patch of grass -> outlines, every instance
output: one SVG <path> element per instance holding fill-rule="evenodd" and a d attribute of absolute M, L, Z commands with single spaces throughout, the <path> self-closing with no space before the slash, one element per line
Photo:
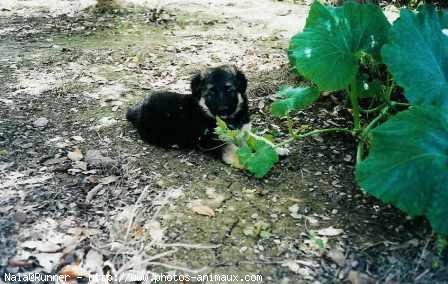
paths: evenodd
<path fill-rule="evenodd" d="M 109 117 L 116 118 L 119 114 L 120 116 L 121 112 L 117 113 L 118 112 L 113 112 L 111 108 L 109 107 L 99 107 L 95 106 L 94 108 L 90 108 L 84 111 L 76 113 L 73 113 L 73 115 L 78 121 L 83 122 L 95 123 L 97 120 L 103 117 Z"/>
<path fill-rule="evenodd" d="M 97 0 L 97 4 L 95 5 L 93 9 L 94 9 L 93 12 L 102 13 L 111 13 L 116 12 L 120 9 L 120 5 L 114 0 Z"/>
<path fill-rule="evenodd" d="M 160 45 L 164 44 L 164 37 L 161 30 L 149 25 L 143 24 L 132 24 L 128 22 L 118 22 L 115 27 L 112 27 L 101 30 L 95 31 L 89 34 L 70 36 L 65 36 L 55 39 L 57 43 L 65 46 L 92 49 L 100 49 L 109 48 L 114 49 L 132 46 L 139 46 L 147 48 L 150 48 L 156 45 Z"/>

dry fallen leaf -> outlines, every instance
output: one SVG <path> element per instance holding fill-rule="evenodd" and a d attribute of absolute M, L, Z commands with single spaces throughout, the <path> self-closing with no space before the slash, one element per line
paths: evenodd
<path fill-rule="evenodd" d="M 98 130 L 112 126 L 118 123 L 119 122 L 115 119 L 111 117 L 102 117 L 104 118 L 99 119 L 98 123 L 93 128 L 93 129 Z"/>
<path fill-rule="evenodd" d="M 194 205 L 191 207 L 193 212 L 198 213 L 196 214 L 203 215 L 213 217 L 215 216 L 215 213 L 213 209 L 207 206 L 198 204 L 199 205 Z"/>
<path fill-rule="evenodd" d="M 75 148 L 74 151 L 68 153 L 67 157 L 71 160 L 74 161 L 78 161 L 82 160 L 83 156 L 83 155 L 80 149 L 79 148 Z"/>
<path fill-rule="evenodd" d="M 79 169 L 85 171 L 87 170 L 87 163 L 82 161 L 75 161 L 73 165 L 74 170 L 75 169 Z"/>
<path fill-rule="evenodd" d="M 305 219 L 311 224 L 309 225 L 317 226 L 319 223 L 318 219 L 316 217 L 310 216 L 305 216 Z"/>
<path fill-rule="evenodd" d="M 100 190 L 102 189 L 103 185 L 104 184 L 98 184 L 89 191 L 86 197 L 85 203 L 90 203 L 91 201 Z"/>
<path fill-rule="evenodd" d="M 151 221 L 146 225 L 149 230 L 150 235 L 152 240 L 157 243 L 159 243 L 162 241 L 164 233 L 164 231 L 161 227 L 159 222 L 157 221 Z"/>
<path fill-rule="evenodd" d="M 299 272 L 300 266 L 293 260 L 287 260 L 282 263 L 283 268 L 284 267 L 288 267 L 292 272 L 297 273 Z"/>
<path fill-rule="evenodd" d="M 362 273 L 358 271 L 353 270 L 349 272 L 348 279 L 352 284 L 372 284 L 377 282 L 372 278 L 366 274 Z"/>
<path fill-rule="evenodd" d="M 84 138 L 80 136 L 72 136 L 71 138 L 76 141 L 79 142 L 83 142 L 84 140 Z"/>
<path fill-rule="evenodd" d="M 110 176 L 103 178 L 99 179 L 99 183 L 105 185 L 106 185 L 116 182 L 119 178 L 118 176 Z"/>
<path fill-rule="evenodd" d="M 134 225 L 132 228 L 131 233 L 134 239 L 136 239 L 140 238 L 144 236 L 145 231 L 144 227 L 143 227 L 139 225 Z"/>
<path fill-rule="evenodd" d="M 34 256 L 38 261 L 40 266 L 42 266 L 43 270 L 46 272 L 51 273 L 56 266 L 58 265 L 59 261 L 63 254 L 61 253 L 39 253 L 34 255 Z"/>
<path fill-rule="evenodd" d="M 206 190 L 206 194 L 208 198 L 213 199 L 217 197 L 216 191 L 215 189 L 211 187 L 207 187 Z"/>
<path fill-rule="evenodd" d="M 42 164 L 46 165 L 50 165 L 61 164 L 66 160 L 66 157 L 61 157 L 59 158 L 54 158 L 47 160 Z"/>
<path fill-rule="evenodd" d="M 102 272 L 103 259 L 103 255 L 101 254 L 97 251 L 93 249 L 90 249 L 86 255 L 84 260 L 81 266 L 83 270 L 84 271 L 88 272 L 90 274 L 98 274 Z"/>
<path fill-rule="evenodd" d="M 318 234 L 322 236 L 335 236 L 339 235 L 343 233 L 343 230 L 341 229 L 337 229 L 332 227 L 328 227 L 328 228 L 321 229 L 317 231 L 317 235 Z"/>
<path fill-rule="evenodd" d="M 65 148 L 71 145 L 65 142 L 57 142 L 55 145 L 56 148 L 61 148 L 59 149 Z"/>
<path fill-rule="evenodd" d="M 23 260 L 24 259 L 19 259 L 13 258 L 8 260 L 8 267 L 12 267 L 27 268 L 31 268 L 33 265 L 33 261 L 29 259 Z"/>
<path fill-rule="evenodd" d="M 64 278 L 70 281 L 71 280 L 75 280 L 79 277 L 85 276 L 81 273 L 79 266 L 74 264 L 72 265 L 68 265 L 64 267 L 59 271 L 59 275 L 64 276 Z"/>
<path fill-rule="evenodd" d="M 291 206 L 288 209 L 290 213 L 291 214 L 289 215 L 295 219 L 300 219 L 302 217 L 301 214 L 298 214 L 299 206 L 299 204 L 295 204 Z"/>
<path fill-rule="evenodd" d="M 329 258 L 339 266 L 342 267 L 345 265 L 346 259 L 344 253 L 339 249 L 331 249 L 327 254 L 328 258 Z"/>
<path fill-rule="evenodd" d="M 291 271 L 302 276 L 306 279 L 309 280 L 313 279 L 314 271 L 309 267 L 305 266 L 301 267 L 297 261 L 291 260 L 287 260 L 282 263 L 283 268 L 284 267 L 288 267 L 290 270 Z"/>
<path fill-rule="evenodd" d="M 34 127 L 43 127 L 47 126 L 48 122 L 48 119 L 44 117 L 41 117 L 37 119 L 33 122 Z"/>
<path fill-rule="evenodd" d="M 216 209 L 220 207 L 225 199 L 225 195 L 216 193 L 214 188 L 207 188 L 206 190 L 206 194 L 208 197 L 208 199 L 204 200 L 201 201 L 201 204 L 207 206 L 208 206 L 213 209 Z"/>
<path fill-rule="evenodd" d="M 61 246 L 55 243 L 48 241 L 35 241 L 29 240 L 31 241 L 26 241 L 21 244 L 21 247 L 38 251 L 38 252 L 49 253 L 56 252 L 60 250 Z"/>

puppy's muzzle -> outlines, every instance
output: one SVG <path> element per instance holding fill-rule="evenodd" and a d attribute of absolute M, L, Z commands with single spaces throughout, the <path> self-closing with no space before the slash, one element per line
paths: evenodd
<path fill-rule="evenodd" d="M 220 106 L 218 107 L 218 111 L 220 114 L 224 114 L 228 112 L 229 112 L 230 108 L 226 106 Z"/>

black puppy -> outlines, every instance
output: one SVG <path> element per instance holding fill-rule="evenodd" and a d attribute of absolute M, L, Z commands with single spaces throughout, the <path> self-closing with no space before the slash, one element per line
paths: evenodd
<path fill-rule="evenodd" d="M 145 98 L 143 102 L 129 109 L 126 116 L 129 121 L 136 127 L 143 140 L 166 148 L 176 144 L 180 147 L 196 147 L 214 154 L 221 153 L 225 162 L 233 164 L 234 160 L 233 155 L 234 145 L 223 147 L 224 143 L 217 138 L 213 131 L 216 126 L 216 115 L 224 120 L 231 128 L 238 129 L 245 127 L 250 127 L 250 122 L 247 97 L 245 93 L 247 86 L 247 80 L 243 73 L 232 66 L 225 65 L 206 69 L 193 77 L 191 83 L 191 95 L 187 95 L 170 92 L 156 92 Z"/>

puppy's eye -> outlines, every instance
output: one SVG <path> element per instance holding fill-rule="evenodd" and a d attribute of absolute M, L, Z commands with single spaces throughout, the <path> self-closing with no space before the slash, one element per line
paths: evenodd
<path fill-rule="evenodd" d="M 212 96 L 216 94 L 216 89 L 215 88 L 211 88 L 213 89 L 209 89 L 207 92 L 207 95 Z"/>
<path fill-rule="evenodd" d="M 228 88 L 226 88 L 224 92 L 226 95 L 231 95 L 234 91 L 234 89 L 230 87 Z"/>

